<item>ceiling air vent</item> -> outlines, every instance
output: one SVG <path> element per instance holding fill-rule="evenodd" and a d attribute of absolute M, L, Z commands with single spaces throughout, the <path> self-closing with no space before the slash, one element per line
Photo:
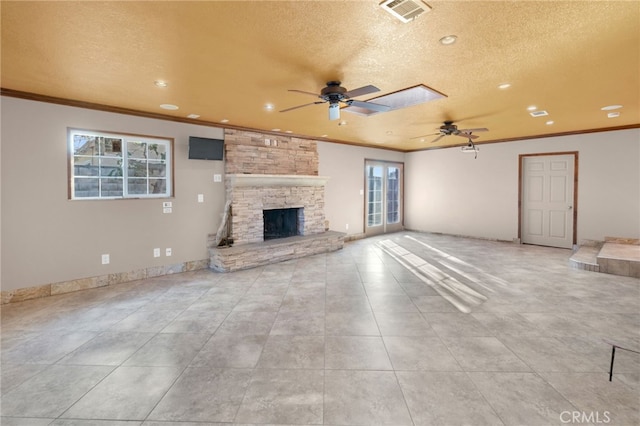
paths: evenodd
<path fill-rule="evenodd" d="M 379 5 L 384 9 L 403 22 L 408 23 L 423 13 L 431 10 L 430 6 L 420 0 L 385 0 Z"/>
<path fill-rule="evenodd" d="M 530 115 L 534 117 L 547 116 L 548 114 L 548 112 L 544 110 L 537 110 L 539 111 L 534 111 L 530 112 Z"/>

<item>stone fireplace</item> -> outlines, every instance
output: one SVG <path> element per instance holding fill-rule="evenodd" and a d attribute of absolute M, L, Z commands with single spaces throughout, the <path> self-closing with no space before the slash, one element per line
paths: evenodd
<path fill-rule="evenodd" d="M 229 213 L 226 239 L 233 241 L 232 246 L 210 246 L 210 268 L 220 271 L 233 271 L 340 249 L 344 242 L 344 234 L 325 230 L 324 198 L 325 186 L 329 178 L 317 175 L 317 154 L 315 142 L 296 138 L 273 139 L 258 133 L 233 130 L 226 130 L 225 139 L 226 153 L 225 174 L 226 195 Z"/>

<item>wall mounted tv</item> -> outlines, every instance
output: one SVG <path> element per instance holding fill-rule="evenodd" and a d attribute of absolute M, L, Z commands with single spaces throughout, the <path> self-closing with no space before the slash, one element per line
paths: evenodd
<path fill-rule="evenodd" d="M 214 160 L 224 160 L 224 140 L 189 136 L 189 145 L 188 158 L 191 159 Z"/>

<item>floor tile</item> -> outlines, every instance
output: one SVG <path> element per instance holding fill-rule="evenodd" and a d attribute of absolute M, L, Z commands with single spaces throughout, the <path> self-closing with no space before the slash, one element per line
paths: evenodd
<path fill-rule="evenodd" d="M 459 311 L 455 306 L 441 296 L 437 295 L 434 290 L 435 295 L 417 296 L 412 297 L 413 302 L 419 310 L 420 312 L 429 313 L 440 313 L 447 312 L 458 313 Z"/>
<path fill-rule="evenodd" d="M 181 372 L 181 368 L 171 367 L 119 367 L 71 407 L 62 417 L 68 418 L 87 419 L 120 420 L 144 420 L 170 387 Z"/>
<path fill-rule="evenodd" d="M 264 370 L 255 370 L 251 382 L 234 421 L 238 423 L 309 424 L 319 424 L 323 422 L 323 386 L 324 372 L 320 370 L 283 370 L 268 369 Z"/>
<path fill-rule="evenodd" d="M 456 371 L 462 370 L 458 363 L 438 337 L 391 337 L 385 336 L 383 340 L 390 357 L 394 370 Z"/>
<path fill-rule="evenodd" d="M 3 396 L 1 409 L 3 416 L 32 417 L 48 417 L 55 418 L 59 416 L 81 397 L 98 383 L 112 371 L 114 367 L 94 366 L 60 366 L 54 365 L 29 379 Z"/>
<path fill-rule="evenodd" d="M 327 312 L 325 318 L 325 327 L 327 335 L 344 336 L 350 335 L 361 336 L 379 336 L 380 332 L 374 316 L 371 312 Z"/>
<path fill-rule="evenodd" d="M 226 318 L 230 312 L 224 311 L 219 311 L 197 310 L 187 310 L 179 315 L 160 332 L 165 333 L 206 333 L 213 334 L 219 326 Z"/>
<path fill-rule="evenodd" d="M 566 424 L 559 417 L 565 409 L 610 416 L 608 424 L 640 424 L 637 417 L 640 394 L 640 356 L 617 351 L 613 383 L 607 380 L 612 346 L 604 340 L 615 338 L 640 347 L 640 288 L 638 279 L 571 269 L 568 250 L 415 232 L 402 232 L 346 242 L 343 250 L 231 273 L 218 273 L 205 269 L 0 306 L 2 396 L 1 423 L 19 425 L 50 423 L 73 426 L 175 426 L 285 424 L 369 425 L 373 424 L 494 425 Z M 403 250 L 413 264 L 397 262 L 386 250 Z M 211 392 L 207 389 L 229 388 L 229 392 Z M 145 418 L 154 408 L 157 419 Z M 417 261 L 429 268 L 416 271 Z"/>
<path fill-rule="evenodd" d="M 495 426 L 504 424 L 500 419 L 470 379 L 466 373 L 456 372 L 422 372 L 418 373 L 406 372 L 398 372 L 397 374 L 401 389 L 406 400 L 413 420 L 416 425 L 454 425 Z"/>
<path fill-rule="evenodd" d="M 418 313 L 377 313 L 376 311 L 375 316 L 380 332 L 384 336 L 436 336 L 435 331 L 429 325 L 422 315 Z"/>
<path fill-rule="evenodd" d="M 271 329 L 277 315 L 277 312 L 250 312 L 233 311 L 229 315 L 219 327 L 215 334 L 253 335 L 258 335 L 262 334 L 267 335 L 270 333 Z"/>
<path fill-rule="evenodd" d="M 245 335 L 223 334 L 214 334 L 192 361 L 191 366 L 197 367 L 220 368 L 254 368 L 258 362 L 264 346 L 267 340 L 267 335 Z"/>
<path fill-rule="evenodd" d="M 562 339 L 550 337 L 527 337 L 505 336 L 499 339 L 515 354 L 535 371 L 540 372 L 601 372 L 606 370 L 605 364 L 598 366 L 590 360 L 587 354 L 573 351 L 564 343 Z"/>
<path fill-rule="evenodd" d="M 176 421 L 211 422 L 232 422 L 243 398 L 251 379 L 251 370 L 234 369 L 187 368 L 148 417 L 151 420 Z"/>
<path fill-rule="evenodd" d="M 324 368 L 324 358 L 325 344 L 323 336 L 304 336 L 272 335 L 268 339 L 264 347 L 256 368 L 303 369 L 320 369 Z"/>
<path fill-rule="evenodd" d="M 562 424 L 561 413 L 568 411 L 573 411 L 577 408 L 535 373 L 493 372 L 468 373 L 468 374 L 486 399 L 506 425 L 534 425 L 547 426 L 553 424 Z"/>
<path fill-rule="evenodd" d="M 101 334 L 92 340 L 88 342 L 61 360 L 59 364 L 82 365 L 109 365 L 116 366 L 121 364 L 128 358 L 149 341 L 155 335 L 151 333 L 123 332 L 112 332 L 108 331 Z"/>
<path fill-rule="evenodd" d="M 367 297 L 363 295 L 327 295 L 326 300 L 326 312 L 370 312 L 371 308 Z"/>
<path fill-rule="evenodd" d="M 325 381 L 324 414 L 325 424 L 340 425 L 370 425 L 374 424 L 399 426 L 404 425 L 412 425 L 412 420 L 394 372 L 376 371 L 361 371 L 327 370 Z"/>
<path fill-rule="evenodd" d="M 29 363 L 40 364 L 52 364 L 75 350 L 95 337 L 97 332 L 53 332 L 51 333 L 41 333 L 18 344 L 6 351 L 3 350 L 1 359 L 2 363 L 23 364 Z"/>
<path fill-rule="evenodd" d="M 280 311 L 271 330 L 270 335 L 325 335 L 325 316 L 324 312 L 286 312 Z"/>
<path fill-rule="evenodd" d="M 565 373 L 549 372 L 541 373 L 542 377 L 558 392 L 562 395 L 579 411 L 587 413 L 598 413 L 600 418 L 604 420 L 605 416 L 611 421 L 605 423 L 616 425 L 640 425 L 640 407 L 638 403 L 638 393 L 633 391 L 620 380 L 615 380 L 608 382 L 608 373 L 577 373 L 573 372 Z"/>
<path fill-rule="evenodd" d="M 443 339 L 450 352 L 458 362 L 464 371 L 532 371 L 529 367 L 500 341 L 494 337 L 463 337 L 459 338 L 449 338 Z"/>
<path fill-rule="evenodd" d="M 159 333 L 149 341 L 126 361 L 123 365 L 128 366 L 165 366 L 186 367 L 193 359 L 210 337 L 210 334 L 178 333 Z"/>
<path fill-rule="evenodd" d="M 484 325 L 469 314 L 459 312 L 457 313 L 423 313 L 424 317 L 431 326 L 440 337 L 449 336 L 493 336 L 493 333 L 487 329 Z"/>
<path fill-rule="evenodd" d="M 391 370 L 392 366 L 388 356 L 381 337 L 369 336 L 326 336 L 325 369 L 347 369 L 370 370 Z"/>

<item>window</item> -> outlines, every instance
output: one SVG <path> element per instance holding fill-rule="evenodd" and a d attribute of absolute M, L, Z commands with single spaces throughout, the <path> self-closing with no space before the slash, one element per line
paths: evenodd
<path fill-rule="evenodd" d="M 110 134 L 98 132 L 70 129 L 69 134 L 70 172 L 70 199 L 159 198 L 170 197 L 172 193 L 172 140 L 143 136 Z"/>

